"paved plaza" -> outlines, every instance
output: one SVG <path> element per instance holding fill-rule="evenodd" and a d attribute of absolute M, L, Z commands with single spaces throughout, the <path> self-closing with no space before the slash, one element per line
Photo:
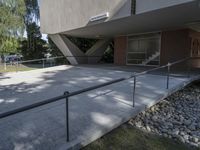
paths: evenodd
<path fill-rule="evenodd" d="M 66 126 L 65 101 L 64 99 L 35 109 L 14 115 L 0 120 L 0 149 L 11 150 L 33 150 L 31 149 L 50 150 L 60 149 L 62 150 L 70 148 L 78 149 L 82 146 L 87 144 L 95 140 L 128 120 L 146 108 L 153 105 L 173 92 L 183 87 L 193 81 L 199 78 L 199 76 L 192 76 L 191 78 L 181 77 L 170 77 L 170 87 L 168 91 L 166 88 L 166 76 L 154 74 L 147 74 L 137 78 L 137 84 L 135 100 L 135 108 L 132 107 L 133 79 L 110 85 L 102 88 L 81 94 L 70 98 L 69 106 L 70 136 L 70 142 L 66 143 Z M 129 72 L 88 67 L 70 66 L 58 66 L 60 67 L 55 67 L 24 72 L 2 74 L 0 77 L 0 113 L 31 104 L 50 98 L 61 95 L 66 91 L 70 92 L 75 91 L 116 79 L 130 76 L 134 72 Z"/>

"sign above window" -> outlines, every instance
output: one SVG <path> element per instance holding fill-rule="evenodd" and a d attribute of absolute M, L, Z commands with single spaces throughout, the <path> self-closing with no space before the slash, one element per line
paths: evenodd
<path fill-rule="evenodd" d="M 90 20 L 91 22 L 100 20 L 105 19 L 109 17 L 109 12 L 106 12 L 106 13 L 95 16 L 91 17 Z"/>

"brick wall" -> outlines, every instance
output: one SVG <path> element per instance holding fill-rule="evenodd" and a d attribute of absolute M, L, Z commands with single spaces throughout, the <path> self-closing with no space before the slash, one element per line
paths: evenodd
<path fill-rule="evenodd" d="M 197 31 L 190 30 L 189 35 L 189 36 L 191 39 L 191 56 L 194 57 L 200 57 L 200 32 L 195 32 Z M 191 63 L 192 66 L 198 68 L 200 68 L 200 59 L 194 59 L 196 60 L 192 60 Z"/>
<path fill-rule="evenodd" d="M 122 36 L 120 37 L 116 37 L 114 40 L 114 64 L 119 65 L 126 65 L 126 58 L 127 42 L 127 38 L 126 36 Z"/>
<path fill-rule="evenodd" d="M 161 62 L 161 65 L 164 65 L 168 63 L 169 62 L 173 62 L 181 59 L 186 58 L 191 56 L 191 47 L 193 38 L 197 38 L 198 35 L 200 37 L 198 33 L 189 29 L 181 29 L 183 30 L 167 31 L 162 32 L 161 41 L 161 54 L 160 58 Z M 192 65 L 194 67 L 200 67 L 200 60 L 196 60 L 194 64 L 193 62 Z M 187 64 L 188 63 L 183 63 L 179 65 L 181 68 L 185 68 Z"/>

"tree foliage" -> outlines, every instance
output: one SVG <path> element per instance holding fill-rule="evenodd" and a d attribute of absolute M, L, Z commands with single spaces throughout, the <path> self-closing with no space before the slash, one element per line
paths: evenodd
<path fill-rule="evenodd" d="M 42 36 L 40 31 L 40 27 L 34 22 L 33 23 L 28 25 L 29 31 L 29 33 L 28 33 L 31 38 L 31 39 L 35 39 L 31 41 L 31 43 L 27 40 L 29 39 L 24 39 L 21 43 L 19 48 L 21 51 L 21 52 L 25 59 L 36 59 L 43 58 L 45 53 L 47 52 L 48 48 L 48 46 L 45 40 L 42 39 Z"/>
<path fill-rule="evenodd" d="M 49 38 L 49 44 L 44 40 L 42 38 L 39 25 L 39 16 L 40 16 L 38 0 L 0 0 L 0 15 L 1 13 L 0 20 L 0 55 L 3 53 L 10 53 L 21 52 L 25 59 L 43 58 L 45 53 L 50 52 L 54 56 L 59 56 L 63 54 L 60 51 Z M 85 52 L 94 45 L 97 40 L 93 39 L 78 38 L 72 37 L 68 38 L 76 45 L 84 52 Z M 113 49 L 111 45 L 107 50 L 102 60 L 106 61 L 113 60 Z M 21 38 L 25 35 L 27 35 L 27 38 Z"/>
<path fill-rule="evenodd" d="M 2 47 L 0 53 L 4 54 L 15 53 L 20 53 L 19 48 L 18 50 L 19 44 L 19 40 L 15 38 L 8 38 L 10 39 L 5 39 L 1 46 Z"/>
<path fill-rule="evenodd" d="M 10 46 L 13 41 L 15 42 L 12 44 L 16 45 L 16 40 L 12 40 L 15 38 L 18 39 L 16 38 L 22 37 L 24 32 L 23 32 L 25 28 L 24 24 L 23 17 L 25 13 L 25 5 L 24 0 L 0 0 L 0 15 L 1 13 L 0 22 L 0 53 L 5 53 L 5 50 L 9 51 Z"/>
<path fill-rule="evenodd" d="M 37 24 L 39 20 L 40 13 L 39 12 L 39 8 L 38 1 L 36 0 L 24 0 L 26 9 L 26 12 L 24 16 L 24 23 L 26 28 L 27 36 L 28 38 L 32 38 L 29 36 L 29 32 L 31 36 L 31 33 L 32 31 L 31 24 L 35 23 Z M 29 42 L 31 42 L 30 40 Z"/>
<path fill-rule="evenodd" d="M 69 38 L 80 50 L 84 52 L 84 53 L 94 45 L 97 41 L 96 39 L 92 39 L 82 38 L 73 37 L 69 37 Z"/>
<path fill-rule="evenodd" d="M 101 60 L 102 61 L 106 63 L 113 63 L 114 61 L 114 42 L 112 41 L 109 45 L 105 52 L 104 53 L 104 54 Z"/>
<path fill-rule="evenodd" d="M 26 51 L 38 53 L 40 53 L 41 50 L 36 48 L 38 48 L 38 46 L 37 45 L 42 43 L 37 43 L 39 39 L 41 39 L 42 36 L 40 32 L 39 28 L 37 24 L 38 24 L 39 16 L 39 8 L 38 1 L 36 0 L 24 0 L 26 9 L 26 12 L 24 16 L 24 23 L 26 28 L 27 38 L 27 42 L 26 46 L 27 50 Z M 35 58 L 34 53 L 32 59 Z"/>

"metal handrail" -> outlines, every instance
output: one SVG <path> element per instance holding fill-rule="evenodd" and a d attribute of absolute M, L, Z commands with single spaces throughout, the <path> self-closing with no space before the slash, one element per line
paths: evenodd
<path fill-rule="evenodd" d="M 98 58 L 103 56 L 59 56 L 57 57 L 44 58 L 31 60 L 21 61 L 15 61 L 13 62 L 23 63 L 34 62 L 48 60 L 52 59 L 67 58 L 73 57 L 76 58 L 76 57 L 79 58 Z M 5 63 L 3 64 L 9 65 L 13 64 L 11 63 Z"/>
<path fill-rule="evenodd" d="M 96 57 L 94 58 L 99 57 L 103 57 L 101 56 L 58 56 L 60 57 L 55 57 L 45 58 L 32 60 L 22 61 L 18 61 L 21 63 L 31 62 L 38 61 L 47 60 L 54 59 L 65 58 L 73 57 L 77 58 L 75 57 L 80 58 L 90 58 L 91 57 L 93 58 Z"/>
<path fill-rule="evenodd" d="M 66 97 L 66 94 L 59 96 L 49 99 L 36 103 L 26 106 L 16 109 L 15 109 L 11 111 L 0 114 L 0 119 L 10 116 L 17 113 L 25 111 L 41 106 L 58 101 L 67 97 L 70 97 L 81 94 L 85 92 L 86 92 L 100 88 L 115 83 L 125 80 L 130 79 L 128 78 L 122 78 L 108 82 L 98 85 L 83 89 L 78 91 L 73 92 L 69 93 Z"/>
<path fill-rule="evenodd" d="M 57 59 L 64 58 L 72 58 L 70 57 L 77 58 L 88 58 L 86 59 L 91 58 L 99 58 L 103 56 L 58 56 L 56 57 L 45 58 L 30 60 L 24 60 L 26 61 L 19 60 L 7 63 L 6 62 L 1 64 L 5 65 L 4 66 L 4 70 L 7 70 L 7 65 L 15 65 L 16 67 L 16 72 L 18 72 L 18 68 L 20 64 L 34 62 L 42 61 L 42 68 L 45 68 L 45 61 Z"/>
<path fill-rule="evenodd" d="M 146 74 L 149 72 L 168 67 L 167 85 L 167 89 L 169 87 L 169 83 L 170 67 L 173 65 L 192 59 L 193 58 L 186 58 L 181 60 L 171 63 L 169 63 L 166 65 L 152 69 L 145 71 L 144 71 L 140 73 L 136 73 L 128 77 L 114 80 L 101 84 L 87 88 L 73 92 L 65 92 L 64 95 L 59 96 L 49 99 L 39 102 L 26 106 L 9 111 L 4 113 L 0 114 L 0 119 L 8 117 L 12 115 L 18 114 L 18 113 L 30 110 L 44 105 L 58 101 L 59 101 L 65 98 L 66 100 L 66 127 L 67 141 L 69 141 L 69 114 L 68 105 L 69 97 L 75 96 L 83 93 L 98 89 L 112 84 L 121 82 L 129 79 L 134 78 L 133 95 L 133 108 L 135 103 L 134 96 L 135 98 L 136 82 L 136 77 Z"/>
<path fill-rule="evenodd" d="M 173 66 L 174 65 L 188 60 L 192 58 L 191 57 L 187 57 L 189 58 L 186 58 L 176 61 L 172 63 L 169 63 L 165 65 L 151 69 L 138 73 L 135 74 L 135 76 L 138 76 L 146 74 L 150 72 L 151 72 L 161 69 L 166 68 L 170 66 Z"/>

